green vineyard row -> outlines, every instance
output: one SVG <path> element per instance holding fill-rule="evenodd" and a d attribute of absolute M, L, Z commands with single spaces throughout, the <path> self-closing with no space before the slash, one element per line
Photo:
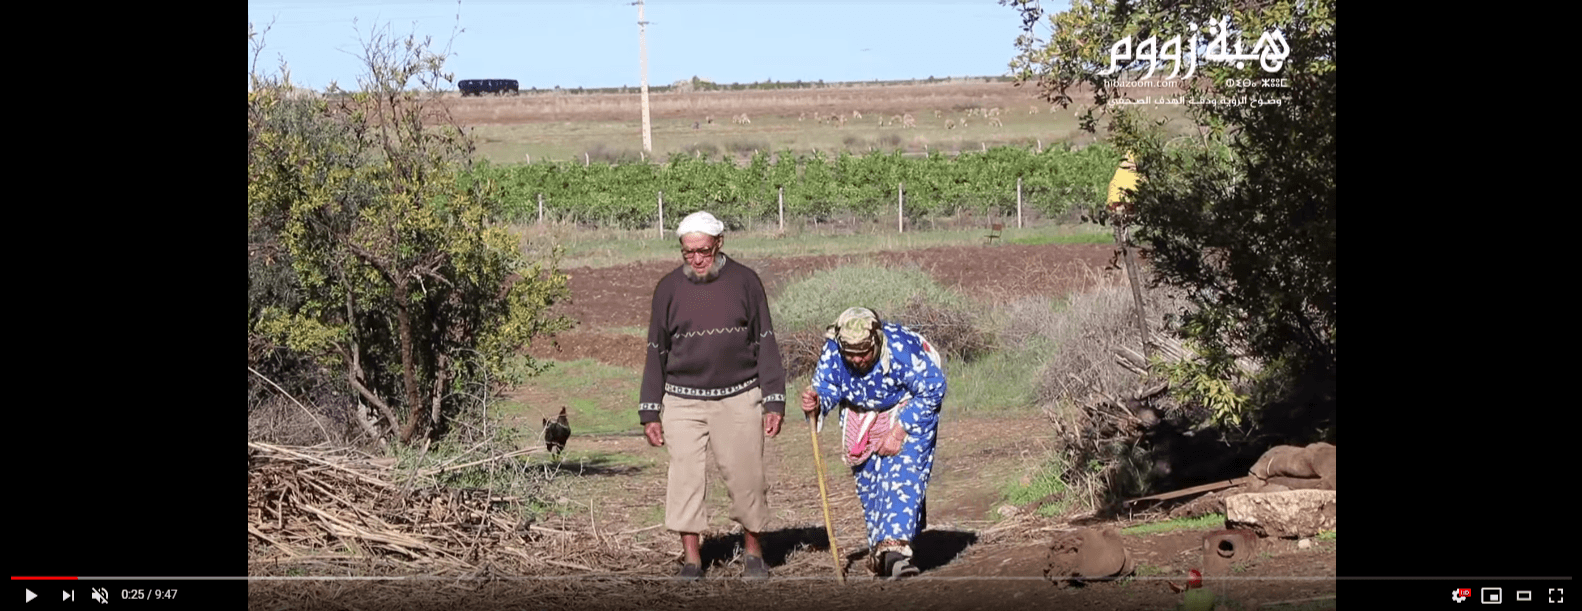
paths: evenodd
<path fill-rule="evenodd" d="M 545 218 L 632 229 L 654 226 L 661 193 L 668 226 L 689 212 L 705 208 L 732 226 L 742 226 L 747 219 L 774 218 L 780 211 L 779 191 L 783 188 L 785 216 L 826 220 L 841 214 L 869 218 L 897 214 L 898 186 L 904 186 L 904 215 L 911 220 L 949 216 L 961 212 L 1015 211 L 1017 179 L 1021 180 L 1023 208 L 1054 217 L 1075 207 L 1101 204 L 1120 157 L 1112 147 L 1100 143 L 1077 150 L 1052 148 L 1038 152 L 1013 146 L 951 156 L 935 151 L 925 157 L 909 157 L 897 152 L 874 152 L 863 156 L 758 152 L 745 165 L 701 155 L 676 154 L 664 163 L 550 163 L 499 165 L 480 162 L 463 181 L 481 180 L 492 189 L 508 221 L 538 220 L 540 194 Z"/>

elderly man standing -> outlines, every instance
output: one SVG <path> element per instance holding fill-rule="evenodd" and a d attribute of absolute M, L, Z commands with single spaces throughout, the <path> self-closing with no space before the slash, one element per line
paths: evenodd
<path fill-rule="evenodd" d="M 639 415 L 650 445 L 668 447 L 670 456 L 665 527 L 680 534 L 685 557 L 679 576 L 690 580 L 701 577 L 700 535 L 707 523 L 704 514 L 706 450 L 712 451 L 731 498 L 731 517 L 745 529 L 744 577 L 756 580 L 769 577 L 758 534 L 768 525 L 767 484 L 763 461 L 764 438 L 778 435 L 784 412 L 785 373 L 775 339 L 766 294 L 758 274 L 722 253 L 724 225 L 706 211 L 685 216 L 677 230 L 685 263 L 661 279 L 654 290 L 645 369 L 640 394 Z"/>
<path fill-rule="evenodd" d="M 868 531 L 870 569 L 879 577 L 896 579 L 918 575 L 910 545 L 926 526 L 926 492 L 932 469 L 940 411 L 947 388 L 942 359 L 936 349 L 918 333 L 894 323 L 885 323 L 869 308 L 855 307 L 847 309 L 826 332 L 826 344 L 808 389 L 801 394 L 803 412 L 809 416 L 817 415 L 820 430 L 824 415 L 839 406 L 845 447 L 844 462 L 852 468 Z"/>

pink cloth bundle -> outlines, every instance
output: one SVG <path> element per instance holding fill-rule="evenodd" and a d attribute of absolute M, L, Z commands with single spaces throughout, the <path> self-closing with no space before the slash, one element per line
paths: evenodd
<path fill-rule="evenodd" d="M 881 440 L 891 433 L 893 428 L 899 426 L 898 417 L 901 409 L 908 401 L 904 399 L 900 404 L 884 412 L 848 409 L 844 423 L 844 446 L 846 450 L 843 460 L 849 466 L 857 466 L 866 461 L 877 449 Z"/>

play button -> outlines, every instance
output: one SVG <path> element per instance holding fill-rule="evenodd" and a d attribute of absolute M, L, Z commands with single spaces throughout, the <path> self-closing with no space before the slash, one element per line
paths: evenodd
<path fill-rule="evenodd" d="M 25 589 L 25 602 L 31 602 L 37 595 L 30 590 Z"/>

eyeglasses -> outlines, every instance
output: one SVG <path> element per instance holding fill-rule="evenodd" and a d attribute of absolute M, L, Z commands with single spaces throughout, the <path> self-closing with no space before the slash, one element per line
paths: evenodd
<path fill-rule="evenodd" d="M 681 251 L 683 258 L 701 257 L 712 256 L 715 252 L 718 246 L 711 246 L 711 247 L 700 249 L 684 249 Z"/>
<path fill-rule="evenodd" d="M 876 353 L 872 352 L 867 354 L 854 356 L 849 354 L 843 355 L 843 359 L 848 366 L 858 370 L 865 370 L 877 361 Z"/>
<path fill-rule="evenodd" d="M 869 348 L 860 352 L 853 352 L 843 349 L 841 353 L 843 357 L 849 360 L 861 361 L 871 357 L 875 354 L 874 348 L 870 347 Z"/>

